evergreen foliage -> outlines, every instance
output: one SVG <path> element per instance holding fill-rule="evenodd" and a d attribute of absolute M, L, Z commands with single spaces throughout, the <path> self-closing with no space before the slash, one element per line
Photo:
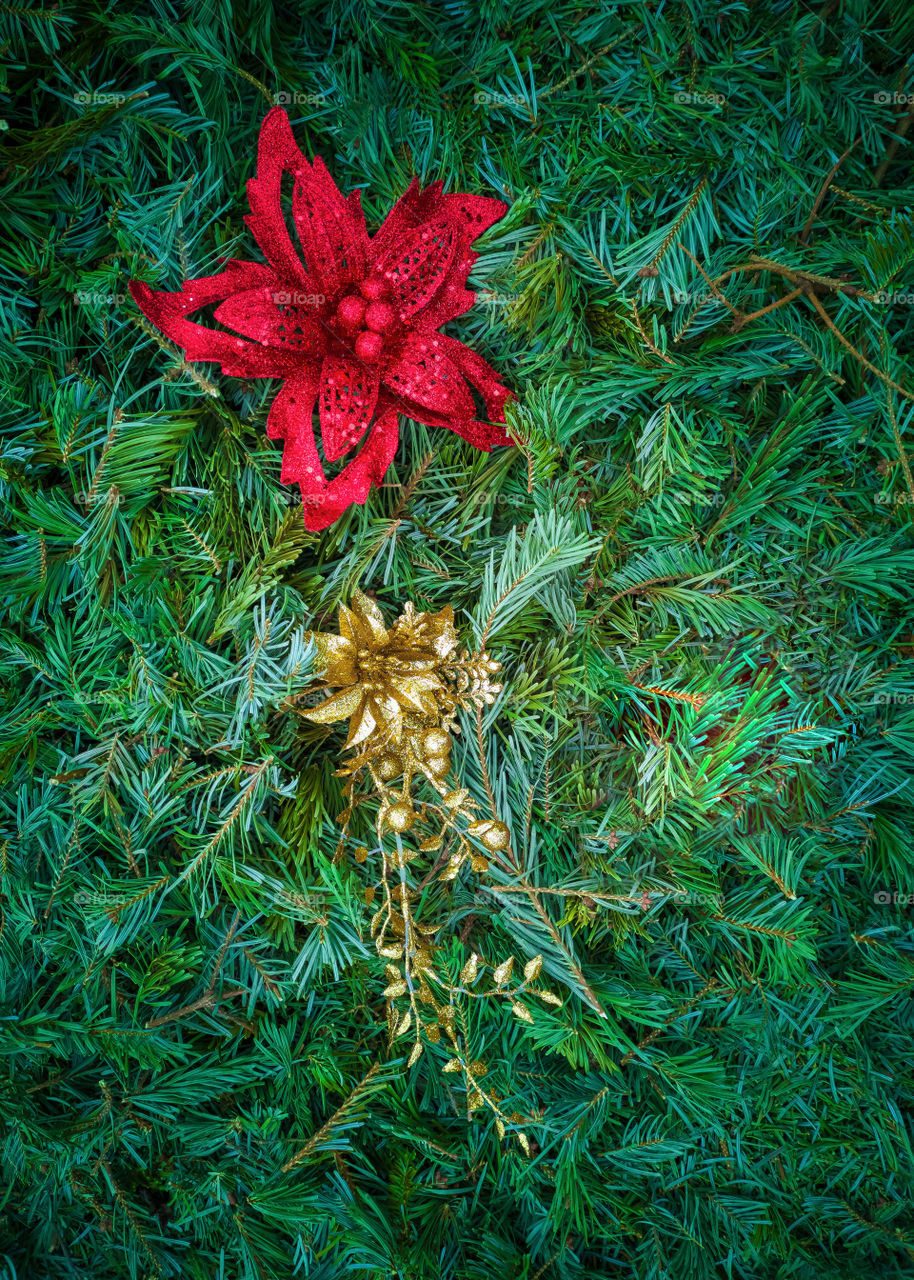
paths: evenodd
<path fill-rule="evenodd" d="M 914 227 L 909 179 L 914 11 L 879 0 L 796 3 L 343 2 L 297 4 L 84 2 L 0 8 L 5 129 L 0 135 L 3 558 L 0 564 L 0 1276 L 5 1280 L 159 1278 L 532 1280 L 910 1277 L 914 1268 L 912 813 L 914 678 L 912 478 Z M 184 358 L 143 319 L 126 292 L 129 278 L 169 289 L 255 251 L 243 220 L 261 116 L 285 102 L 301 149 L 324 157 L 342 191 L 359 188 L 373 230 L 413 177 L 504 199 L 511 209 L 477 246 L 477 307 L 451 325 L 517 392 L 509 414 L 518 448 L 481 454 L 451 434 L 406 422 L 384 487 L 321 534 L 308 533 L 264 426 L 276 384 L 238 381 Z M 540 956 L 561 1006 L 530 1002 L 529 1022 L 485 999 L 461 1007 L 461 1032 L 530 1150 L 475 1108 L 442 1042 L 414 1063 L 388 1035 L 384 967 L 369 938 L 370 804 L 359 810 L 338 858 L 343 726 L 311 725 L 290 710 L 315 670 L 307 630 L 325 630 L 358 585 L 385 609 L 454 607 L 464 639 L 502 661 L 503 693 L 455 739 L 455 770 L 478 804 L 510 825 L 519 876 L 462 874 L 427 890 L 441 921 L 442 968 Z"/>

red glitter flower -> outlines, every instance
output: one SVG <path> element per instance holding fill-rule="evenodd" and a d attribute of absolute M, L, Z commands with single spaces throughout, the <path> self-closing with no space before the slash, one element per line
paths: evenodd
<path fill-rule="evenodd" d="M 263 119 L 256 177 L 247 183 L 251 212 L 245 219 L 268 263 L 229 260 L 219 274 L 185 282 L 180 292 L 157 292 L 139 280 L 130 283 L 131 295 L 148 318 L 193 360 L 217 361 L 228 376 L 284 378 L 270 410 L 267 434 L 284 441 L 281 482 L 300 484 L 308 529 L 325 529 L 352 503 L 364 503 L 372 486 L 379 483 L 396 453 L 399 413 L 431 426 L 449 428 L 481 450 L 512 443 L 501 425 L 509 393 L 491 367 L 469 348 L 437 330 L 472 306 L 476 295 L 463 286 L 475 259 L 470 244 L 507 210 L 498 199 L 443 193 L 440 181 L 422 190 L 415 179 L 374 236 L 368 236 L 358 190 L 345 199 L 319 157 L 310 165 L 296 146 L 286 112 L 276 107 Z M 292 217 L 306 259 L 303 263 L 292 242 L 281 205 L 283 173 L 293 178 Z M 312 421 L 317 406 L 324 460 L 334 463 L 361 445 L 353 460 L 328 482 L 317 450 Z M 209 328 L 186 317 L 214 303 L 214 319 L 235 333 Z M 471 386 L 479 393 L 490 422 L 478 421 Z"/>

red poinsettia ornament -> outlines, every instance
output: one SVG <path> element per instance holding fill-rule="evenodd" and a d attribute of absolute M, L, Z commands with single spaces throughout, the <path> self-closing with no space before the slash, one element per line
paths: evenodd
<path fill-rule="evenodd" d="M 470 244 L 507 210 L 498 199 L 443 193 L 440 181 L 423 190 L 415 179 L 374 236 L 368 236 L 358 190 L 345 199 L 319 157 L 310 164 L 296 146 L 286 112 L 276 107 L 265 118 L 260 133 L 257 176 L 247 182 L 251 213 L 245 218 L 268 263 L 228 260 L 220 274 L 187 281 L 179 292 L 157 292 L 139 280 L 130 283 L 131 295 L 148 318 L 193 360 L 218 361 L 226 375 L 285 379 L 268 416 L 267 434 L 284 441 L 281 481 L 300 484 L 308 529 L 325 529 L 352 503 L 364 503 L 372 485 L 380 482 L 397 449 L 399 413 L 431 426 L 449 428 L 483 451 L 511 442 L 503 428 L 505 400 L 511 395 L 490 366 L 469 348 L 439 331 L 441 325 L 471 308 L 476 296 L 463 286 L 475 259 Z M 305 261 L 293 246 L 281 204 L 281 183 L 286 172 L 292 177 L 292 216 Z M 318 453 L 312 422 L 317 406 L 324 460 L 334 463 L 359 448 L 353 459 L 328 482 Z M 215 320 L 234 332 L 212 329 L 186 317 L 213 303 Z M 480 394 L 489 422 L 478 421 L 471 386 Z"/>

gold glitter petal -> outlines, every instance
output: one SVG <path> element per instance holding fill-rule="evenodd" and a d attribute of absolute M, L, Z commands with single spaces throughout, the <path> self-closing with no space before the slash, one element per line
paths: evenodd
<path fill-rule="evenodd" d="M 377 726 L 377 722 L 362 691 L 360 689 L 361 704 L 357 713 L 353 715 L 344 749 L 348 749 L 357 745 L 369 737 Z"/>
<path fill-rule="evenodd" d="M 399 703 L 392 697 L 388 695 L 372 700 L 372 709 L 385 735 L 398 744 L 402 739 L 403 723 L 402 709 Z"/>
<path fill-rule="evenodd" d="M 428 617 L 428 630 L 432 643 L 432 647 L 437 656 L 442 659 L 446 658 L 456 649 L 458 641 L 454 620 L 453 606 L 447 605 L 437 613 Z"/>
<path fill-rule="evenodd" d="M 374 644 L 378 645 L 386 643 L 389 638 L 382 613 L 377 604 L 358 590 L 355 590 L 352 597 L 352 608 L 357 614 L 360 620 L 369 630 Z"/>
<path fill-rule="evenodd" d="M 307 633 L 316 645 L 319 671 L 328 684 L 342 686 L 356 684 L 357 674 L 355 661 L 356 655 L 355 648 L 349 640 L 341 636 L 330 633 Z"/>
<path fill-rule="evenodd" d="M 302 714 L 306 717 L 318 723 L 328 723 L 346 718 L 355 714 L 362 704 L 364 695 L 360 686 L 355 686 L 340 691 L 315 708 Z"/>
<path fill-rule="evenodd" d="M 391 693 L 400 705 L 433 717 L 437 709 L 434 699 L 429 694 L 429 690 L 439 687 L 439 682 L 422 676 L 402 675 L 391 680 Z"/>
<path fill-rule="evenodd" d="M 356 649 L 364 647 L 364 640 L 360 623 L 356 614 L 344 604 L 339 605 L 339 626 L 340 636 L 351 643 Z"/>

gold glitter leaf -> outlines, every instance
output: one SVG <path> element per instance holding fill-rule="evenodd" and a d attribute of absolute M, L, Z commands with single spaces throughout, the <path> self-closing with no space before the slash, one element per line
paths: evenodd
<path fill-rule="evenodd" d="M 353 609 L 357 614 L 360 620 L 369 631 L 374 642 L 378 644 L 386 642 L 388 635 L 384 622 L 383 616 L 377 604 L 357 589 L 353 593 L 352 601 Z"/>
<path fill-rule="evenodd" d="M 323 703 L 311 710 L 301 713 L 307 718 L 318 723 L 328 723 L 352 716 L 358 711 L 362 703 L 362 694 L 358 688 L 349 688 L 332 695 Z"/>
<path fill-rule="evenodd" d="M 469 792 L 464 789 L 451 790 L 443 796 L 441 802 L 444 807 L 451 809 L 460 808 L 469 797 Z"/>
<path fill-rule="evenodd" d="M 478 958 L 475 952 L 474 952 L 464 966 L 460 974 L 460 982 L 467 985 L 471 984 L 476 980 L 479 971 L 478 966 Z"/>

